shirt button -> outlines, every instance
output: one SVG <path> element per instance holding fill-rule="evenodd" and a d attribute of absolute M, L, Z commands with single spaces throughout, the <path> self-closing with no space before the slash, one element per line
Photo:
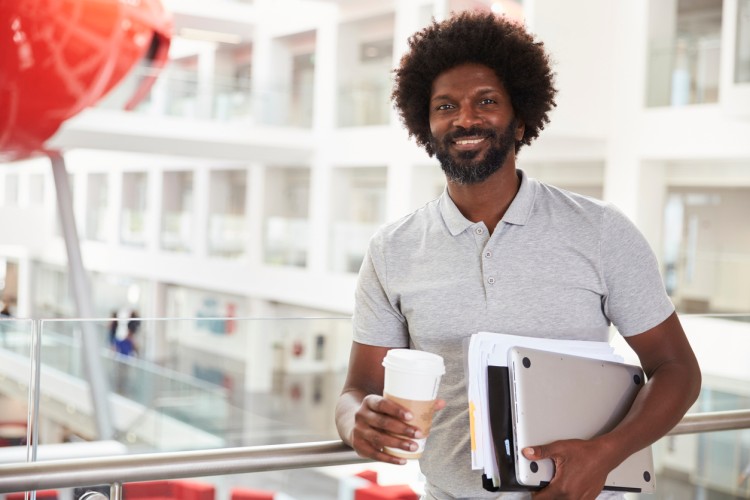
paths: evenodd
<path fill-rule="evenodd" d="M 479 227 L 478 226 L 475 230 L 476 234 L 480 235 L 483 234 L 484 230 L 483 228 Z"/>
<path fill-rule="evenodd" d="M 490 251 L 486 251 L 484 255 L 487 259 L 488 258 L 492 257 L 492 252 Z"/>
<path fill-rule="evenodd" d="M 491 285 L 495 283 L 495 278 L 493 277 L 489 277 L 487 280 L 487 282 Z"/>

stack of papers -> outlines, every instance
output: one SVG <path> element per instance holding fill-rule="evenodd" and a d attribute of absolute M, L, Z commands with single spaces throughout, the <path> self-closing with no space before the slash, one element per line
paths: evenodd
<path fill-rule="evenodd" d="M 470 421 L 472 460 L 472 469 L 483 470 L 487 480 L 491 480 L 494 487 L 500 487 L 500 475 L 495 456 L 494 446 L 490 428 L 488 399 L 487 366 L 507 366 L 508 350 L 514 346 L 518 346 L 610 361 L 622 361 L 621 357 L 615 354 L 612 346 L 605 342 L 574 340 L 547 339 L 509 335 L 487 332 L 480 332 L 471 336 L 468 352 L 468 393 Z"/>

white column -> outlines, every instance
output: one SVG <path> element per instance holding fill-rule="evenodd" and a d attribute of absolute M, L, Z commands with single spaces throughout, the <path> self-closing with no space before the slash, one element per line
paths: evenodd
<path fill-rule="evenodd" d="M 208 252 L 207 231 L 209 211 L 210 172 L 208 168 L 202 166 L 193 171 L 192 189 L 193 191 L 193 205 L 191 208 L 193 224 L 192 231 L 192 252 L 194 256 L 201 258 L 206 256 Z"/>
<path fill-rule="evenodd" d="M 253 60 L 251 81 L 252 97 L 252 116 L 254 124 L 265 124 L 267 120 L 264 114 L 273 83 L 273 75 L 272 40 L 267 23 L 259 23 L 254 27 L 253 48 Z M 256 4 L 256 10 L 261 17 L 264 11 L 269 9 L 268 1 L 260 0 Z"/>
<path fill-rule="evenodd" d="M 70 172 L 66 172 L 66 176 L 72 176 L 72 180 L 70 187 L 73 205 L 72 205 L 74 217 L 77 222 L 77 236 L 85 241 L 88 223 L 86 211 L 88 202 L 88 194 L 87 190 L 89 173 L 84 170 L 74 173 Z"/>
<path fill-rule="evenodd" d="M 106 219 L 108 227 L 108 233 L 106 236 L 106 241 L 110 246 L 115 247 L 119 245 L 120 237 L 121 218 L 122 206 L 122 194 L 123 174 L 121 170 L 110 171 L 108 177 L 108 203 L 106 215 Z"/>
<path fill-rule="evenodd" d="M 386 221 L 393 221 L 412 211 L 412 198 L 415 166 L 412 161 L 408 160 L 408 155 L 402 154 L 400 155 L 394 155 L 393 159 L 388 163 L 387 168 Z"/>
<path fill-rule="evenodd" d="M 24 208 L 28 208 L 29 204 L 29 176 L 28 172 L 18 173 L 18 207 Z"/>
<path fill-rule="evenodd" d="M 331 198 L 336 195 L 332 191 L 332 164 L 326 153 L 332 146 L 336 113 L 337 81 L 336 62 L 338 31 L 338 19 L 335 8 L 330 8 L 330 16 L 321 17 L 321 23 L 318 27 L 316 36 L 313 118 L 313 132 L 319 145 L 311 162 L 308 257 L 308 270 L 315 272 L 325 272 L 328 266 L 328 250 L 330 242 L 331 216 L 330 212 Z"/>
<path fill-rule="evenodd" d="M 148 354 L 148 360 L 156 362 L 162 361 L 169 356 L 168 347 L 168 342 L 166 336 L 166 328 L 168 321 L 155 321 L 150 323 L 150 330 L 145 338 L 146 344 L 144 352 Z M 166 291 L 167 287 L 163 282 L 150 282 L 151 291 L 150 295 L 153 301 L 152 308 L 152 317 L 157 318 L 164 318 L 167 316 L 166 305 Z"/>
<path fill-rule="evenodd" d="M 336 9 L 330 8 L 330 15 L 321 18 L 321 23 L 318 27 L 316 34 L 315 63 L 314 73 L 313 106 L 313 130 L 324 138 L 329 135 L 335 126 L 337 102 L 337 67 L 336 69 L 338 34 L 338 18 Z"/>
<path fill-rule="evenodd" d="M 274 353 L 273 348 L 274 340 L 280 337 L 277 330 L 268 330 L 279 324 L 266 320 L 243 320 L 245 328 L 240 330 L 246 335 L 245 374 L 245 392 L 267 392 L 271 389 L 272 377 L 274 366 Z M 270 317 L 274 315 L 266 300 L 249 299 L 253 312 L 252 316 L 257 318 Z"/>
<path fill-rule="evenodd" d="M 661 166 L 657 164 L 645 164 L 640 157 L 641 134 L 645 104 L 645 95 L 648 61 L 647 57 L 649 4 L 644 0 L 632 0 L 628 2 L 615 2 L 611 7 L 617 11 L 613 15 L 619 20 L 614 29 L 612 58 L 618 62 L 614 66 L 612 112 L 604 175 L 604 198 L 617 206 L 642 230 L 652 246 L 657 251 L 660 246 L 664 180 Z M 652 197 L 647 204 L 647 197 Z"/>
<path fill-rule="evenodd" d="M 263 263 L 264 244 L 265 190 L 265 173 L 266 167 L 259 163 L 253 163 L 249 165 L 248 174 L 246 205 L 246 229 L 247 233 L 246 244 L 246 256 L 249 267 L 255 270 Z"/>
<path fill-rule="evenodd" d="M 33 265 L 31 260 L 28 256 L 18 257 L 17 265 L 18 265 L 17 287 L 16 306 L 16 316 L 20 318 L 28 318 L 32 316 L 33 298 L 33 282 L 32 277 Z"/>
<path fill-rule="evenodd" d="M 196 116 L 199 118 L 209 119 L 212 115 L 215 90 L 215 77 L 216 44 L 206 44 L 201 50 L 198 55 L 198 60 L 197 77 L 198 81 L 197 89 L 198 91 Z"/>
<path fill-rule="evenodd" d="M 319 149 L 314 158 L 311 166 L 309 224 L 308 229 L 308 270 L 312 272 L 325 272 L 328 267 L 328 252 L 331 236 L 331 217 L 330 210 L 331 200 L 336 194 L 332 192 L 332 168 L 323 151 Z"/>
<path fill-rule="evenodd" d="M 146 235 L 146 247 L 148 252 L 153 253 L 158 251 L 160 247 L 161 227 L 162 214 L 163 210 L 162 202 L 163 174 L 162 170 L 153 168 L 148 171 L 147 178 L 147 198 L 145 219 Z"/>

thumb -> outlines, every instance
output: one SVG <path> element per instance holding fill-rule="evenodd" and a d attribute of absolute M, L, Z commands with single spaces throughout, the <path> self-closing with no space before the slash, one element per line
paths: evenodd
<path fill-rule="evenodd" d="M 522 453 L 524 457 L 530 460 L 538 460 L 548 458 L 550 454 L 550 450 L 547 449 L 547 446 L 536 446 L 532 447 L 527 447 L 522 449 Z"/>

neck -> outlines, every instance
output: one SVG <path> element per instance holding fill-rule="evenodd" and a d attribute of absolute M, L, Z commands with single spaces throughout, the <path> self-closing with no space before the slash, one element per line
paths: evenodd
<path fill-rule="evenodd" d="M 488 229 L 492 233 L 514 199 L 520 185 L 520 179 L 517 174 L 514 164 L 506 164 L 487 179 L 481 183 L 468 185 L 456 183 L 448 179 L 447 187 L 449 195 L 461 213 L 469 220 L 473 222 L 483 222 Z"/>

